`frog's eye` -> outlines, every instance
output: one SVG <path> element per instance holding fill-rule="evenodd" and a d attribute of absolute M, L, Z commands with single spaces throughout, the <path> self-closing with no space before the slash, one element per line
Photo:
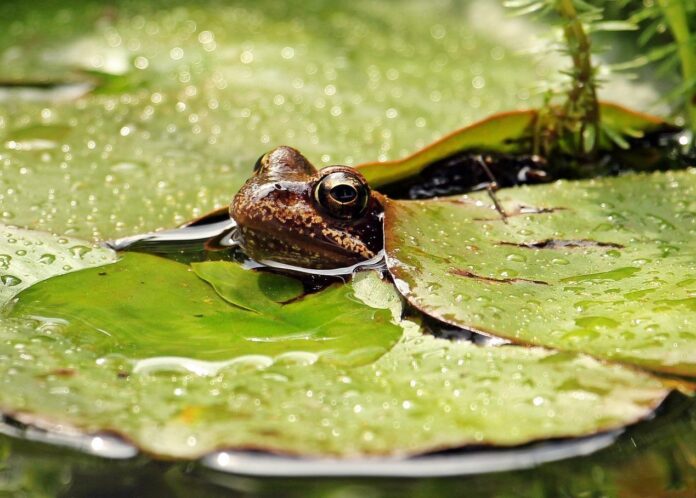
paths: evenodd
<path fill-rule="evenodd" d="M 361 175 L 346 168 L 342 168 L 337 170 L 329 171 L 316 183 L 313 192 L 314 199 L 317 204 L 331 215 L 337 218 L 349 220 L 361 216 L 367 207 L 370 195 L 369 187 Z"/>
<path fill-rule="evenodd" d="M 268 160 L 268 153 L 266 153 L 259 157 L 254 166 L 253 171 L 254 173 L 258 173 L 261 169 L 264 165 L 265 166 Z"/>

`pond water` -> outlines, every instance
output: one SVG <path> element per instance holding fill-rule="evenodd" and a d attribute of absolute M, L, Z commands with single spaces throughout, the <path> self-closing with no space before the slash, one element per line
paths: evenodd
<path fill-rule="evenodd" d="M 247 177 L 258 155 L 279 144 L 296 146 L 318 166 L 400 158 L 455 128 L 498 111 L 537 105 L 534 84 L 549 73 L 553 60 L 538 60 L 518 50 L 536 29 L 523 21 L 511 20 L 489 1 L 460 2 L 413 0 L 394 5 L 389 2 L 256 1 L 252 2 L 123 2 L 111 7 L 96 1 L 57 2 L 45 1 L 0 4 L 0 223 L 47 231 L 95 242 L 176 225 L 226 203 Z M 0 440 L 0 494 L 91 496 L 110 488 L 116 496 L 137 490 L 141 496 L 161 496 L 163 489 L 184 497 L 193 489 L 209 495 L 267 493 L 306 496 L 456 495 L 466 488 L 468 496 L 691 496 L 696 488 L 696 404 L 675 394 L 654 421 L 628 430 L 618 442 L 596 453 L 525 470 L 441 480 L 352 479 L 316 480 L 263 479 L 249 475 L 227 476 L 201 465 L 155 463 L 143 458 L 116 462 L 2 436 Z M 604 89 L 602 97 L 627 101 L 634 108 L 655 110 L 658 92 L 656 82 L 632 82 L 614 75 Z M 0 316 L 0 330 L 9 334 L 15 324 Z M 4 274 L 1 286 L 20 285 Z M 76 242 L 76 254 L 90 249 Z"/>

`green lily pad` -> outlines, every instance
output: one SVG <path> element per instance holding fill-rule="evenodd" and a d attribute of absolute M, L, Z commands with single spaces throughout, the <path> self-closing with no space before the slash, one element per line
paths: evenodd
<path fill-rule="evenodd" d="M 529 154 L 532 150 L 527 150 L 524 145 L 529 143 L 538 115 L 536 109 L 499 113 L 455 131 L 404 158 L 381 162 L 377 161 L 360 164 L 356 166 L 374 187 L 396 182 L 417 174 L 430 165 L 455 154 L 471 150 L 480 150 Z M 626 144 L 624 136 L 637 137 L 669 126 L 664 120 L 658 117 L 633 111 L 615 103 L 603 102 L 600 105 L 602 129 L 610 139 L 603 139 L 601 146 L 605 148 L 612 148 L 616 142 Z"/>
<path fill-rule="evenodd" d="M 78 239 L 0 225 L 0 308 L 6 304 L 13 296 L 38 281 L 69 272 L 105 264 L 115 260 L 115 253 L 105 248 L 97 247 Z"/>
<path fill-rule="evenodd" d="M 417 202 L 388 202 L 386 214 L 386 244 L 389 268 L 400 290 L 415 307 L 448 323 L 518 342 L 589 353 L 597 357 L 626 362 L 664 372 L 696 377 L 696 169 L 677 173 L 629 176 L 585 182 L 558 182 L 552 185 L 512 189 L 500 193 L 500 198 L 509 216 L 505 224 L 483 194 Z"/>
<path fill-rule="evenodd" d="M 195 360 L 230 361 L 250 355 L 261 355 L 264 363 L 280 355 L 300 361 L 316 361 L 318 354 L 337 362 L 358 363 L 374 360 L 389 349 L 401 334 L 401 328 L 391 323 L 390 312 L 370 307 L 350 299 L 354 291 L 348 286 L 334 286 L 324 291 L 282 306 L 274 300 L 297 296 L 297 287 L 287 277 L 268 275 L 242 269 L 229 262 L 198 263 L 196 271 L 223 290 L 221 294 L 238 305 L 234 307 L 221 298 L 212 287 L 202 280 L 186 265 L 149 255 L 128 253 L 118 263 L 66 275 L 40 283 L 23 292 L 13 308 L 13 315 L 38 317 L 48 324 L 60 324 L 66 334 L 78 336 L 103 356 L 117 354 L 130 358 L 171 357 L 187 357 Z M 221 283 L 217 278 L 231 278 Z"/>
<path fill-rule="evenodd" d="M 219 295 L 228 302 L 245 309 L 262 313 L 278 309 L 280 304 L 299 297 L 304 291 L 302 284 L 299 280 L 281 275 L 266 273 L 258 273 L 242 269 L 239 265 L 227 262 L 216 261 L 191 264 L 194 272 L 201 278 L 211 284 Z"/>
<path fill-rule="evenodd" d="M 377 187 L 404 179 L 419 173 L 428 165 L 452 155 L 469 149 L 507 151 L 519 149 L 518 141 L 525 136 L 529 135 L 531 128 L 536 119 L 537 112 L 532 110 L 496 114 L 466 127 L 455 131 L 434 142 L 426 147 L 404 158 L 387 162 L 371 162 L 361 164 L 355 167 L 363 174 L 373 187 Z"/>
<path fill-rule="evenodd" d="M 609 102 L 602 102 L 600 110 L 601 114 L 602 130 L 608 135 L 609 140 L 603 137 L 602 146 L 607 147 L 611 146 L 611 142 L 619 143 L 627 137 L 642 137 L 647 133 L 671 127 L 668 123 L 659 117 L 632 110 L 618 104 Z"/>
<path fill-rule="evenodd" d="M 62 276 L 36 285 L 21 294 L 6 327 L 0 329 L 0 354 L 8 360 L 0 363 L 0 407 L 21 421 L 48 428 L 58 425 L 91 433 L 118 432 L 150 454 L 168 458 L 193 458 L 219 448 L 257 449 L 294 454 L 351 457 L 373 455 L 401 455 L 478 444 L 514 445 L 545 438 L 580 436 L 623 426 L 649 416 L 669 390 L 658 378 L 618 365 L 604 364 L 587 356 L 514 346 L 486 347 L 423 336 L 414 322 L 389 323 L 402 314 L 400 295 L 375 272 L 359 273 L 350 284 L 330 289 L 271 311 L 269 317 L 225 303 L 209 286 L 180 264 L 143 255 L 128 255 L 118 263 Z M 305 327 L 301 333 L 292 328 L 294 317 L 300 316 Z M 395 340 L 394 332 L 402 337 L 390 351 L 379 355 Z M 251 339 L 260 340 L 258 349 L 244 341 Z"/>

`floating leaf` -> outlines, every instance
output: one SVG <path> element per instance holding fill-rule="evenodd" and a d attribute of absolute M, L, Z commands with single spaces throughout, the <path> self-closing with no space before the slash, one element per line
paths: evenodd
<path fill-rule="evenodd" d="M 586 182 L 559 182 L 552 185 L 507 190 L 499 195 L 509 216 L 506 224 L 483 196 L 477 195 L 416 202 L 388 202 L 386 214 L 386 244 L 389 268 L 400 290 L 417 308 L 446 322 L 519 342 L 589 353 L 598 357 L 628 362 L 664 372 L 696 376 L 696 169 L 678 173 L 630 176 Z"/>
<path fill-rule="evenodd" d="M 403 151 L 501 109 L 530 105 L 522 90 L 539 76 L 531 56 L 517 52 L 518 36 L 502 42 L 499 34 L 472 21 L 471 29 L 461 29 L 466 20 L 460 5 L 419 1 L 394 14 L 393 8 L 368 2 L 340 4 L 323 0 L 307 0 L 297 4 L 272 0 L 248 0 L 231 4 L 133 2 L 119 7 L 117 15 L 106 14 L 102 5 L 81 2 L 37 9 L 14 2 L 0 2 L 0 53 L 5 56 L 1 78 L 7 82 L 70 81 L 95 89 L 71 104 L 7 95 L 0 109 L 0 187 L 3 209 L 13 208 L 12 224 L 105 240 L 174 226 L 227 203 L 251 173 L 258 156 L 283 143 L 300 149 L 315 165 L 352 164 L 374 159 L 383 153 L 395 158 Z M 3 147 L 20 128 L 35 130 L 70 125 L 69 133 L 15 143 L 10 150 Z M 473 77 L 485 82 L 485 91 L 471 84 Z M 44 157 L 26 150 L 44 147 Z"/>
<path fill-rule="evenodd" d="M 361 164 L 356 166 L 368 180 L 373 187 L 377 187 L 407 178 L 420 172 L 428 165 L 459 152 L 470 149 L 481 150 L 509 151 L 519 147 L 515 141 L 523 137 L 529 130 L 536 118 L 536 111 L 517 111 L 497 114 L 451 133 L 422 149 L 405 158 L 387 162 L 373 162 Z"/>
<path fill-rule="evenodd" d="M 532 128 L 537 118 L 537 111 L 533 110 L 499 113 L 453 132 L 404 158 L 392 161 L 363 163 L 357 166 L 373 187 L 377 187 L 402 180 L 419 173 L 429 165 L 458 153 L 468 151 L 492 151 L 528 154 L 533 152 L 523 145 L 525 138 L 529 143 L 532 133 Z M 622 136 L 641 136 L 645 133 L 668 127 L 667 123 L 658 117 L 630 110 L 620 105 L 602 101 L 600 110 L 603 131 L 611 138 L 601 143 L 602 147 L 609 148 Z"/>
<path fill-rule="evenodd" d="M 212 275 L 232 277 L 229 281 L 217 284 L 227 296 L 251 311 L 229 304 L 185 265 L 154 256 L 131 253 L 113 265 L 77 272 L 41 283 L 23 292 L 13 310 L 16 316 L 38 316 L 48 323 L 65 323 L 65 333 L 80 336 L 102 355 L 119 354 L 130 358 L 167 357 L 188 357 L 196 360 L 229 361 L 249 355 L 262 355 L 270 362 L 274 357 L 292 352 L 303 361 L 315 361 L 318 353 L 338 361 L 353 362 L 370 361 L 387 351 L 400 335 L 400 327 L 391 324 L 390 312 L 369 307 L 352 299 L 352 288 L 344 286 L 335 286 L 282 307 L 269 299 L 268 295 L 288 295 L 287 277 L 274 277 L 249 270 L 218 271 L 231 263 L 206 263 L 198 266 L 198 270 L 212 280 Z M 269 301 L 274 306 L 265 311 L 261 305 Z"/>
<path fill-rule="evenodd" d="M 612 142 L 616 142 L 616 139 L 611 137 L 642 137 L 647 133 L 656 131 L 662 129 L 673 129 L 673 127 L 659 117 L 632 110 L 618 104 L 607 102 L 602 102 L 600 110 L 602 126 L 602 130 L 609 138 L 601 143 L 601 147 L 610 147 Z"/>
<path fill-rule="evenodd" d="M 38 281 L 69 272 L 105 264 L 115 260 L 115 252 L 102 248 L 95 247 L 88 243 L 77 239 L 0 225 L 0 308 L 6 304 L 13 296 Z"/>
<path fill-rule="evenodd" d="M 480 444 L 515 445 L 538 439 L 586 435 L 627 425 L 650 415 L 669 390 L 659 379 L 621 366 L 604 364 L 587 356 L 517 346 L 481 347 L 422 335 L 415 323 L 401 322 L 405 330 L 399 342 L 386 354 L 365 356 L 364 352 L 389 346 L 399 328 L 388 320 L 401 315 L 399 294 L 374 272 L 358 274 L 350 285 L 333 288 L 282 307 L 274 327 L 285 335 L 273 344 L 270 323 L 249 312 L 223 302 L 209 286 L 179 264 L 142 255 L 129 255 L 117 264 L 52 279 L 24 292 L 14 310 L 13 326 L 0 329 L 0 354 L 8 360 L 0 363 L 0 407 L 21 421 L 49 428 L 57 424 L 92 433 L 106 431 L 119 433 L 151 454 L 172 458 L 193 458 L 219 448 L 257 449 L 295 454 L 349 457 L 381 454 L 398 455 Z M 354 350 L 310 356 L 312 342 L 286 334 L 294 315 L 302 317 L 306 332 L 331 344 L 351 345 Z M 245 335 L 263 339 L 254 355 L 236 356 Z M 189 312 L 197 310 L 215 318 L 209 330 L 192 324 Z M 329 327 L 314 326 L 328 316 Z M 184 358 L 154 356 L 184 353 Z M 274 358 L 261 355 L 281 352 Z"/>

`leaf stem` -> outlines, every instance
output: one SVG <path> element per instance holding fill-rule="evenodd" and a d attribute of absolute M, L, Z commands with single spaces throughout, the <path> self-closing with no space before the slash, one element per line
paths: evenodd
<path fill-rule="evenodd" d="M 591 44 L 572 0 L 558 0 L 556 7 L 560 15 L 567 21 L 563 29 L 565 38 L 572 60 L 574 68 L 572 83 L 565 106 L 566 116 L 573 120 L 576 116 L 580 124 L 580 128 L 577 134 L 576 150 L 586 155 L 592 155 L 597 151 L 600 120 L 599 108 L 594 77 L 594 70 L 591 57 Z"/>

